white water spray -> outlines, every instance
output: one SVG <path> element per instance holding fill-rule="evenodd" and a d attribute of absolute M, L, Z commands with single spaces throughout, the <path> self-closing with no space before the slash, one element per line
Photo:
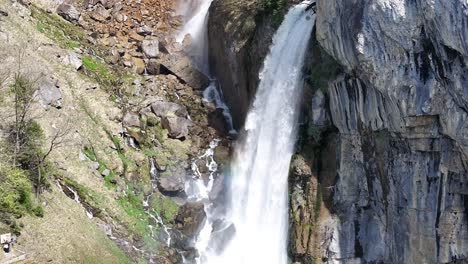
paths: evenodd
<path fill-rule="evenodd" d="M 270 52 L 265 61 L 260 77 L 260 82 L 254 103 L 248 114 L 245 126 L 247 133 L 245 140 L 236 148 L 231 174 L 230 196 L 226 221 L 234 224 L 235 232 L 231 239 L 221 253 L 208 250 L 202 253 L 202 263 L 217 264 L 248 264 L 253 263 L 286 264 L 287 260 L 288 223 L 287 219 L 288 209 L 288 176 L 290 162 L 294 147 L 298 108 L 303 83 L 301 74 L 305 53 L 313 27 L 315 16 L 305 11 L 306 7 L 311 2 L 305 2 L 294 7 L 289 11 L 274 37 Z"/>
<path fill-rule="evenodd" d="M 198 252 L 205 252 L 208 247 L 212 230 L 213 230 L 213 222 L 215 219 L 211 211 L 212 205 L 210 198 L 210 192 L 212 191 L 215 178 L 218 171 L 218 165 L 214 159 L 214 152 L 220 141 L 218 138 L 210 142 L 210 147 L 206 150 L 204 154 L 193 160 L 191 169 L 194 174 L 191 180 L 186 182 L 185 191 L 187 193 L 189 201 L 201 201 L 204 203 L 204 207 L 207 218 L 196 239 L 195 246 Z M 204 160 L 205 161 L 205 165 L 208 169 L 209 173 L 208 183 L 204 182 L 202 175 L 197 165 L 197 161 Z M 195 259 L 197 264 L 201 263 L 200 257 Z"/>
<path fill-rule="evenodd" d="M 203 91 L 203 100 L 207 102 L 214 103 L 214 104 L 218 109 L 222 109 L 224 118 L 228 127 L 228 133 L 231 135 L 236 135 L 237 133 L 238 132 L 234 129 L 233 120 L 230 111 L 228 107 L 224 101 L 222 94 L 218 89 L 218 86 L 216 81 L 212 81 L 208 87 Z"/>

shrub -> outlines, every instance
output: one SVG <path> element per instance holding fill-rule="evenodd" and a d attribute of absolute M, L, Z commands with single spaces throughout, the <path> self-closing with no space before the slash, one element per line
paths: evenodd
<path fill-rule="evenodd" d="M 32 187 L 27 174 L 24 170 L 7 166 L 0 166 L 0 212 L 14 215 L 15 217 L 19 217 L 31 211 L 33 207 L 32 204 L 31 193 Z"/>
<path fill-rule="evenodd" d="M 36 206 L 38 207 L 35 207 L 32 211 L 33 214 L 38 217 L 43 217 L 44 215 L 44 211 L 42 207 L 40 206 Z"/>
<path fill-rule="evenodd" d="M 264 0 L 263 5 L 263 14 L 267 15 L 272 17 L 272 21 L 273 25 L 275 28 L 279 27 L 283 19 L 286 10 L 287 4 L 286 0 Z"/>

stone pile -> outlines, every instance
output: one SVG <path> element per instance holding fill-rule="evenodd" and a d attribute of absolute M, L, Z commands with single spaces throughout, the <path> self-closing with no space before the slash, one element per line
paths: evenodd
<path fill-rule="evenodd" d="M 180 26 L 180 20 L 175 14 L 173 1 L 146 0 L 142 2 L 113 0 L 88 0 L 83 3 L 66 1 L 57 7 L 57 13 L 67 20 L 84 28 L 89 34 L 88 40 L 93 43 L 99 44 L 107 49 L 108 53 L 105 59 L 110 64 L 118 64 L 130 68 L 136 73 L 153 75 L 173 73 L 183 82 L 196 89 L 204 88 L 209 83 L 209 79 L 194 67 L 184 51 L 183 45 L 176 42 L 173 36 Z"/>

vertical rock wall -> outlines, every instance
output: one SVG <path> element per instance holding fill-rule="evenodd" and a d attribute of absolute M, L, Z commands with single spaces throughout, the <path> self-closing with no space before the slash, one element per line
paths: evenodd
<path fill-rule="evenodd" d="M 337 171 L 329 208 L 334 213 L 322 222 L 322 256 L 324 261 L 334 263 L 445 263 L 468 258 L 468 88 L 467 75 L 468 2 L 461 0 L 446 1 L 360 0 L 318 0 L 317 38 L 323 48 L 343 66 L 346 72 L 330 84 L 327 95 L 332 123 L 339 131 L 336 151 Z"/>
<path fill-rule="evenodd" d="M 228 105 L 233 115 L 234 125 L 238 128 L 242 127 L 251 101 L 253 101 L 258 83 L 258 74 L 263 64 L 263 61 L 268 52 L 274 30 L 268 18 L 260 18 L 258 16 L 262 2 L 261 0 L 214 0 L 210 9 L 209 26 L 209 38 L 210 60 L 214 76 L 218 79 Z"/>

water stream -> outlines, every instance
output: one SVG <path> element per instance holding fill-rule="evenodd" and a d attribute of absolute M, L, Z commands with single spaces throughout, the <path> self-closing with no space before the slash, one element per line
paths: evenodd
<path fill-rule="evenodd" d="M 148 224 L 148 226 L 151 231 L 151 237 L 154 241 L 158 241 L 160 239 L 164 241 L 167 247 L 170 247 L 171 243 L 171 235 L 170 230 L 171 228 L 166 225 L 163 221 L 161 217 L 150 205 L 151 198 L 157 190 L 157 182 L 158 172 L 156 168 L 154 159 L 152 158 L 148 161 L 150 161 L 150 171 L 151 183 L 152 191 L 146 196 L 144 202 L 143 200 L 143 205 L 145 213 L 155 222 L 162 231 L 162 233 L 158 232 L 154 232 L 154 226 Z"/>

